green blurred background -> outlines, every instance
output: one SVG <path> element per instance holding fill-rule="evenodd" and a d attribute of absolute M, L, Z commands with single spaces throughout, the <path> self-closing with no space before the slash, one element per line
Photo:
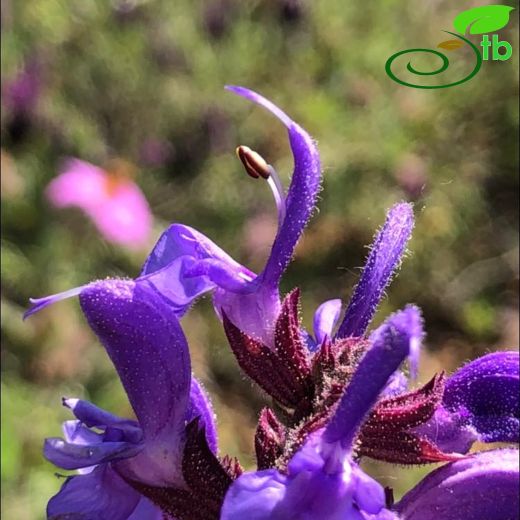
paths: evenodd
<path fill-rule="evenodd" d="M 29 297 L 47 295 L 105 276 L 136 276 L 147 251 L 130 252 L 106 242 L 79 210 L 54 211 L 44 199 L 43 189 L 56 174 L 62 157 L 73 156 L 101 165 L 117 156 L 133 163 L 155 217 L 153 243 L 167 224 L 175 220 L 199 228 L 251 269 L 261 270 L 276 228 L 276 211 L 266 186 L 248 179 L 233 152 L 238 144 L 248 145 L 266 157 L 288 182 L 292 160 L 283 127 L 268 114 L 223 90 L 224 84 L 239 84 L 258 90 L 279 104 L 319 141 L 325 178 L 318 209 L 283 280 L 284 292 L 298 285 L 303 291 L 303 321 L 309 326 L 315 306 L 328 297 L 348 299 L 374 232 L 393 203 L 403 199 L 415 202 L 417 222 L 409 254 L 375 321 L 410 301 L 423 308 L 428 334 L 420 381 L 442 368 L 449 369 L 487 351 L 518 346 L 518 105 L 518 39 L 516 15 L 499 35 L 513 45 L 513 58 L 506 62 L 485 62 L 477 77 L 458 87 L 424 91 L 400 86 L 385 75 L 384 64 L 390 55 L 405 48 L 437 46 L 459 11 L 481 4 L 472 2 L 412 1 L 363 2 L 286 0 L 247 1 L 229 0 L 101 0 L 6 0 L 2 2 L 2 87 L 14 82 L 23 70 L 34 71 L 34 101 L 21 110 L 4 98 L 2 106 L 2 508 L 4 519 L 42 519 L 46 502 L 62 483 L 40 453 L 44 437 L 60 435 L 60 422 L 70 417 L 60 405 L 61 395 L 84 397 L 118 414 L 131 415 L 125 395 L 104 352 L 87 327 L 75 299 L 59 303 L 23 323 L 20 318 Z M 265 398 L 240 374 L 207 298 L 182 321 L 192 349 L 194 371 L 212 395 L 219 421 L 221 451 L 239 456 L 244 465 L 251 467 L 254 421 Z M 428 469 L 410 470 L 372 464 L 371 472 L 395 487 L 397 496 Z M 464 49 L 449 54 L 454 63 L 447 74 L 454 78 L 464 76 L 470 56 Z"/>

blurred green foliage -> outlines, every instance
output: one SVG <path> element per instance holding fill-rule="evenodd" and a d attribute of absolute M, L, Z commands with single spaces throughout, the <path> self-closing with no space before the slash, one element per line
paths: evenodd
<path fill-rule="evenodd" d="M 247 144 L 270 160 L 288 183 L 291 160 L 284 130 L 271 116 L 222 90 L 225 84 L 239 84 L 256 89 L 279 104 L 318 140 L 324 167 L 324 181 L 319 208 L 282 283 L 285 291 L 297 285 L 303 290 L 304 321 L 309 325 L 315 305 L 330 297 L 349 298 L 371 238 L 389 206 L 402 199 L 415 201 L 417 224 L 409 255 L 376 320 L 409 301 L 423 307 L 429 336 L 422 378 L 439 368 L 453 369 L 461 360 L 517 341 L 518 217 L 518 37 L 516 17 L 499 33 L 513 45 L 513 58 L 506 62 L 486 62 L 476 78 L 458 87 L 429 91 L 407 88 L 391 81 L 384 73 L 385 59 L 399 50 L 420 46 L 435 48 L 459 11 L 477 5 L 473 2 L 413 1 L 362 2 L 285 0 L 175 0 L 33 0 L 29 2 L 2 1 L 2 85 L 10 84 L 30 61 L 39 64 L 37 104 L 21 113 L 5 102 L 2 111 L 2 508 L 6 519 L 43 519 L 46 500 L 60 487 L 52 466 L 40 455 L 43 437 L 60 435 L 59 423 L 68 416 L 60 407 L 60 395 L 83 396 L 119 414 L 132 413 L 111 366 L 82 319 L 75 301 L 60 303 L 22 324 L 21 315 L 29 297 L 53 293 L 105 276 L 136 276 L 147 251 L 129 252 L 106 243 L 80 212 L 51 210 L 42 191 L 57 172 L 63 157 L 74 156 L 101 165 L 113 157 L 121 157 L 138 165 L 140 183 L 156 217 L 154 241 L 169 221 L 183 222 L 202 230 L 240 261 L 259 271 L 275 231 L 276 217 L 268 189 L 246 177 L 233 153 L 237 144 Z M 246 465 L 252 463 L 252 438 L 255 416 L 264 399 L 239 373 L 208 300 L 203 300 L 183 322 L 193 350 L 194 370 L 213 395 L 219 420 L 222 451 L 238 455 Z M 373 474 L 386 476 L 399 493 L 417 479 L 419 473 L 382 466 Z M 461 77 L 467 68 L 464 51 L 453 52 L 452 75 Z"/>

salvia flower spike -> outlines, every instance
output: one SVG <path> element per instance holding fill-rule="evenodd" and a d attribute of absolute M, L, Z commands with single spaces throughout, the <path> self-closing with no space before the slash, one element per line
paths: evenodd
<path fill-rule="evenodd" d="M 162 235 L 135 280 L 107 279 L 33 301 L 26 317 L 59 300 L 79 295 L 82 311 L 109 356 L 124 387 L 136 418 L 120 418 L 81 399 L 67 398 L 62 402 L 76 417 L 63 424 L 63 438 L 49 438 L 44 444 L 44 455 L 62 469 L 77 470 L 48 503 L 48 519 L 73 518 L 123 520 L 427 520 L 518 520 L 518 450 L 514 447 L 468 454 L 474 442 L 519 442 L 519 352 L 497 352 L 472 361 L 451 375 L 437 374 L 423 386 L 408 388 L 416 375 L 425 326 L 419 309 L 411 304 L 390 316 L 376 330 L 367 330 L 378 305 L 403 256 L 415 221 L 410 203 L 394 204 L 374 241 L 364 269 L 341 321 L 342 305 L 339 299 L 326 300 L 315 312 L 312 333 L 303 328 L 300 319 L 300 292 L 296 288 L 282 298 L 279 293 L 279 282 L 315 206 L 322 175 L 317 146 L 308 133 L 272 102 L 243 86 L 226 88 L 268 110 L 287 128 L 295 168 L 286 193 L 275 169 L 253 149 L 240 145 L 236 152 L 250 178 L 268 183 L 276 203 L 279 227 L 263 271 L 257 275 L 238 263 L 199 231 L 181 224 L 172 224 Z M 244 472 L 236 458 L 219 456 L 215 418 L 206 392 L 191 373 L 189 348 L 179 322 L 198 296 L 211 291 L 215 308 L 240 368 L 269 399 L 261 412 L 254 440 L 257 468 Z M 359 462 L 364 456 L 402 465 L 447 463 L 424 478 L 396 504 L 392 492 L 361 470 Z M 410 379 L 400 367 L 408 357 Z"/>

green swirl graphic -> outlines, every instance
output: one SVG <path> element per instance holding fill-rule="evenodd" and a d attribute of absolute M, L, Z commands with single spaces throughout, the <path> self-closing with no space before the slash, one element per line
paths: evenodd
<path fill-rule="evenodd" d="M 385 70 L 388 76 L 393 80 L 402 85 L 415 88 L 426 89 L 435 89 L 451 87 L 464 83 L 474 77 L 480 70 L 482 63 L 482 57 L 478 48 L 470 41 L 459 34 L 448 31 L 443 31 L 452 35 L 468 44 L 473 50 L 476 57 L 476 63 L 474 68 L 468 76 L 458 81 L 443 85 L 426 86 L 409 83 L 401 80 L 392 72 L 391 67 L 394 60 L 398 57 L 405 54 L 417 52 L 425 52 L 437 56 L 442 60 L 442 64 L 435 70 L 427 72 L 416 70 L 409 61 L 407 65 L 407 70 L 415 75 L 428 76 L 439 74 L 445 71 L 449 66 L 449 60 L 447 56 L 437 50 L 421 48 L 411 49 L 401 51 L 391 56 L 387 61 L 385 65 Z"/>

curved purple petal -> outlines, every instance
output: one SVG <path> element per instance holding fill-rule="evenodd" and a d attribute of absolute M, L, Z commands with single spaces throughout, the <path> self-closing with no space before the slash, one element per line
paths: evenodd
<path fill-rule="evenodd" d="M 151 286 L 173 306 L 178 317 L 182 317 L 194 300 L 203 294 L 213 290 L 220 284 L 228 290 L 243 292 L 251 292 L 255 287 L 247 288 L 256 275 L 238 263 L 203 234 L 192 228 L 179 224 L 173 224 L 162 234 L 154 248 L 145 262 L 138 281 L 147 283 Z"/>
<path fill-rule="evenodd" d="M 238 263 L 223 250 L 207 237 L 193 228 L 180 224 L 172 224 L 161 236 L 143 265 L 140 276 L 148 275 L 164 268 L 180 257 L 186 256 L 197 260 L 212 259 L 219 260 L 231 268 L 234 268 L 239 276 L 252 278 L 256 277 L 253 273 Z"/>
<path fill-rule="evenodd" d="M 102 442 L 98 444 L 84 444 L 70 443 L 58 438 L 49 438 L 45 440 L 43 453 L 48 460 L 59 467 L 69 470 L 88 467 L 111 461 L 121 460 L 135 456 L 144 448 L 143 444 L 137 444 L 126 442 Z"/>
<path fill-rule="evenodd" d="M 185 276 L 188 270 L 199 262 L 188 256 L 183 256 L 176 259 L 162 269 L 136 279 L 139 283 L 147 285 L 168 303 L 178 318 L 182 318 L 196 299 L 205 293 L 214 289 L 216 285 L 206 276 L 192 277 Z"/>
<path fill-rule="evenodd" d="M 336 336 L 338 338 L 364 335 L 382 297 L 385 289 L 389 283 L 393 274 L 399 265 L 412 231 L 414 223 L 413 212 L 411 204 L 401 203 L 392 207 L 388 213 L 385 223 L 377 235 L 373 243 L 359 282 L 356 287 Z"/>
<path fill-rule="evenodd" d="M 520 442 L 520 393 L 519 356 L 518 352 L 496 352 L 482 357 L 471 362 L 461 368 L 447 380 L 442 404 L 453 414 L 462 413 L 467 415 L 469 424 L 478 432 L 480 440 L 487 442 Z"/>
<path fill-rule="evenodd" d="M 134 458 L 116 463 L 118 471 L 127 478 L 158 486 L 182 484 L 181 467 L 184 425 L 184 419 L 188 402 L 191 378 L 189 353 L 184 335 L 171 307 L 150 288 L 130 280 L 106 280 L 89 285 L 80 295 L 80 303 L 89 323 L 101 341 L 115 366 L 144 434 L 145 449 Z"/>
<path fill-rule="evenodd" d="M 195 278 L 205 276 L 214 283 L 214 285 L 226 291 L 241 294 L 247 294 L 254 291 L 253 277 L 244 277 L 237 273 L 236 269 L 221 260 L 215 259 L 205 259 L 197 262 L 191 267 L 186 270 L 186 278 Z"/>
<path fill-rule="evenodd" d="M 91 430 L 80 421 L 76 420 L 67 420 L 62 425 L 62 429 L 64 437 L 67 443 L 71 443 L 81 445 L 91 445 L 98 444 L 103 442 L 103 434 Z"/>
<path fill-rule="evenodd" d="M 81 306 L 89 323 L 106 349 L 118 373 L 144 433 L 146 442 L 160 436 L 177 435 L 182 428 L 189 392 L 191 378 L 189 353 L 185 337 L 175 316 L 170 307 L 152 291 L 133 281 L 112 279 L 90 284 L 80 295 Z"/>
<path fill-rule="evenodd" d="M 403 310 L 392 315 L 371 335 L 370 339 L 372 346 L 362 359 L 352 379 L 347 387 L 335 413 L 324 432 L 324 440 L 329 443 L 335 443 L 340 441 L 343 448 L 350 447 L 358 430 L 367 414 L 375 403 L 378 397 L 392 375 L 409 353 L 411 341 L 421 327 L 422 321 L 420 312 L 415 306 L 408 306 Z"/>
<path fill-rule="evenodd" d="M 185 422 L 189 423 L 199 416 L 199 425 L 204 428 L 208 445 L 213 452 L 216 453 L 218 444 L 217 429 L 215 415 L 210 400 L 202 386 L 193 376 L 191 382 L 190 395 L 190 399 L 188 407 L 186 411 Z"/>
<path fill-rule="evenodd" d="M 226 89 L 264 107 L 279 119 L 287 128 L 294 159 L 294 168 L 290 185 L 286 199 L 286 211 L 284 220 L 275 238 L 269 258 L 261 275 L 261 283 L 277 292 L 280 279 L 292 257 L 294 249 L 315 207 L 321 179 L 321 167 L 318 149 L 309 134 L 273 103 L 257 93 L 243 87 L 233 86 L 226 86 Z"/>
<path fill-rule="evenodd" d="M 138 443 L 142 437 L 142 431 L 137 421 L 118 417 L 108 412 L 85 400 L 73 398 L 62 398 L 63 405 L 70 409 L 76 418 L 88 427 L 96 427 L 104 429 L 109 426 L 116 427 L 124 433 L 127 440 L 132 440 Z"/>
<path fill-rule="evenodd" d="M 432 472 L 413 489 L 395 506 L 401 520 L 511 520 L 519 518 L 519 459 L 518 450 L 505 449 L 481 452 L 469 457 L 446 465 Z"/>
<path fill-rule="evenodd" d="M 323 302 L 315 312 L 313 322 L 313 328 L 316 342 L 319 346 L 324 342 L 325 337 L 332 338 L 332 332 L 341 312 L 342 303 L 340 299 L 334 299 Z"/>
<path fill-rule="evenodd" d="M 60 490 L 49 502 L 47 508 L 47 515 L 49 520 L 54 520 L 80 518 L 84 520 L 98 520 L 105 518 L 112 520 L 127 520 L 139 504 L 141 496 L 134 490 L 108 465 L 103 465 L 96 468 L 90 473 L 67 478 Z M 155 517 L 148 517 L 152 520 Z"/>

